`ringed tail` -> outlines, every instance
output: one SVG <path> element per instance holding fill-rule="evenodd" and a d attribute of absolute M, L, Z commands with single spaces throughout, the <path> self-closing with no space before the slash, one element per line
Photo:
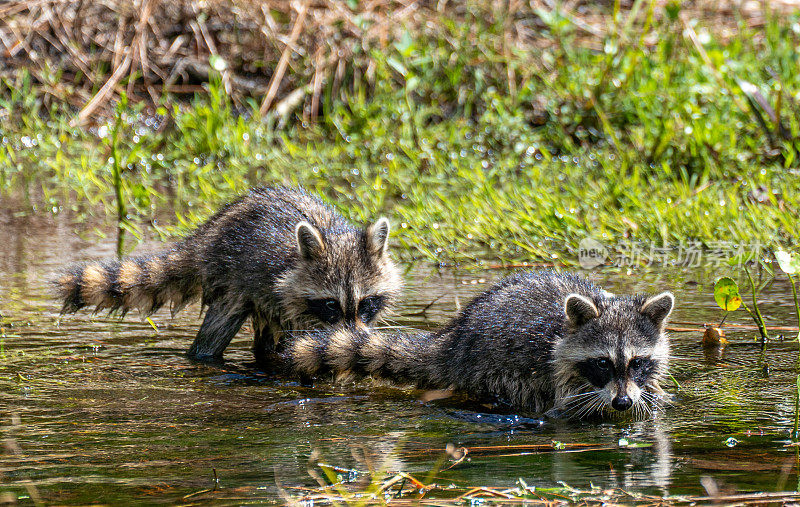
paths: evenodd
<path fill-rule="evenodd" d="M 396 382 L 428 386 L 432 383 L 436 340 L 431 340 L 431 333 L 395 331 L 390 332 L 372 331 L 363 328 L 351 327 L 344 327 L 335 329 L 324 329 L 307 332 L 292 342 L 285 354 L 288 363 L 295 373 L 306 376 L 331 372 L 339 376 L 373 376 Z"/>
<path fill-rule="evenodd" d="M 94 308 L 94 313 L 107 309 L 110 313 L 118 313 L 123 316 L 131 309 L 136 308 L 145 316 L 149 316 L 169 302 L 173 315 L 187 304 L 199 297 L 202 293 L 200 273 L 186 248 L 177 247 L 151 255 L 130 257 L 124 259 L 79 263 L 66 268 L 54 282 L 57 295 L 63 303 L 61 314 L 74 313 L 85 307 Z"/>

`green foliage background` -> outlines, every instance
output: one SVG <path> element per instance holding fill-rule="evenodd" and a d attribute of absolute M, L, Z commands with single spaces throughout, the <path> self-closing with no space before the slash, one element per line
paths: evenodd
<path fill-rule="evenodd" d="M 349 72 L 338 96 L 326 90 L 318 123 L 310 125 L 295 115 L 259 117 L 257 103 L 234 104 L 216 78 L 188 104 L 165 95 L 154 116 L 140 105 L 121 102 L 115 116 L 89 129 L 69 126 L 76 112 L 64 103 L 44 100 L 47 87 L 20 70 L 0 84 L 0 193 L 25 197 L 29 206 L 54 212 L 108 213 L 110 224 L 118 219 L 117 187 L 121 187 L 124 215 L 119 226 L 138 235 L 147 226 L 165 236 L 178 234 L 205 218 L 222 202 L 256 184 L 298 184 L 321 194 L 355 221 L 368 221 L 383 213 L 395 223 L 395 238 L 408 255 L 445 263 L 481 259 L 574 261 L 579 240 L 589 235 L 612 247 L 626 240 L 671 245 L 688 241 L 794 245 L 798 236 L 797 210 L 800 194 L 800 20 L 768 13 L 764 25 L 751 29 L 743 18 L 732 35 L 723 36 L 669 4 L 663 11 L 653 3 L 635 2 L 631 11 L 608 13 L 609 34 L 600 45 L 588 43 L 574 21 L 556 9 L 536 12 L 547 28 L 541 33 L 541 48 L 522 51 L 502 47 L 503 20 L 488 21 L 476 13 L 469 23 L 442 23 L 445 29 L 435 34 L 408 33 L 388 50 L 368 55 L 374 65 L 374 87 Z M 115 167 L 121 171 L 120 185 L 114 186 Z M 116 149 L 122 164 L 112 161 Z"/>

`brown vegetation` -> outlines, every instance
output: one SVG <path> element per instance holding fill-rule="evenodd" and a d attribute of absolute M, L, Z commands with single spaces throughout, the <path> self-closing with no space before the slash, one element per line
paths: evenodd
<path fill-rule="evenodd" d="M 497 37 L 498 54 L 548 44 L 541 36 L 543 25 L 537 15 L 539 9 L 552 10 L 556 5 L 550 0 L 517 0 L 458 2 L 445 0 L 265 0 L 256 2 L 237 0 L 134 0 L 15 0 L 0 5 L 0 77 L 26 67 L 37 81 L 45 86 L 48 100 L 66 101 L 81 110 L 79 117 L 82 122 L 99 112 L 124 91 L 132 101 L 157 101 L 165 93 L 190 93 L 201 91 L 212 70 L 209 58 L 217 54 L 225 89 L 237 100 L 249 95 L 259 101 L 262 114 L 269 110 L 288 111 L 302 104 L 304 116 L 314 119 L 320 110 L 323 87 L 331 86 L 332 97 L 349 83 L 373 83 L 376 74 L 370 51 L 384 49 L 408 32 L 444 34 L 447 23 L 474 25 L 475 18 L 502 25 L 502 37 Z M 568 1 L 561 9 L 586 35 L 588 43 L 598 45 L 608 30 L 608 4 Z M 705 17 L 720 18 L 717 26 L 733 24 L 734 13 L 742 13 L 758 25 L 763 6 L 756 2 L 692 2 L 693 8 L 702 10 Z M 514 89 L 514 70 L 501 65 L 499 71 L 507 74 L 510 89 Z M 771 1 L 775 7 L 791 6 L 796 0 Z M 622 8 L 630 8 L 633 2 L 622 2 Z"/>

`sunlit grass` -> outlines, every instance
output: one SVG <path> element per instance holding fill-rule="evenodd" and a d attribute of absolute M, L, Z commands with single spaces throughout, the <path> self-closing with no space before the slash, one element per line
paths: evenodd
<path fill-rule="evenodd" d="M 235 194 L 258 184 L 299 184 L 321 194 L 355 221 L 365 221 L 383 213 L 394 219 L 396 241 L 407 255 L 445 263 L 487 258 L 575 262 L 578 241 L 589 235 L 611 246 L 630 241 L 668 245 L 696 241 L 708 247 L 717 242 L 770 245 L 795 243 L 799 232 L 794 210 L 800 199 L 798 160 L 800 129 L 797 18 L 768 17 L 765 28 L 751 29 L 742 21 L 737 35 L 723 39 L 701 22 L 684 19 L 676 6 L 653 14 L 654 4 L 636 1 L 637 18 L 621 16 L 599 52 L 580 39 L 574 25 L 557 10 L 539 13 L 549 28 L 540 35 L 553 41 L 538 52 L 501 52 L 495 43 L 503 27 L 477 19 L 480 31 L 445 24 L 441 35 L 411 36 L 373 57 L 376 76 L 374 88 L 355 81 L 338 97 L 325 97 L 325 114 L 315 126 L 257 115 L 256 108 L 235 108 L 217 81 L 189 104 L 178 104 L 166 96 L 155 115 L 134 104 L 124 110 L 118 132 L 114 121 L 88 130 L 69 126 L 75 112 L 60 104 L 45 106 L 41 92 L 23 72 L 0 86 L 0 191 L 25 195 L 31 204 L 57 212 L 69 207 L 84 212 L 107 211 L 110 225 L 121 208 L 126 214 L 120 226 L 135 233 L 148 226 L 166 236 L 187 230 Z M 497 70 L 513 69 L 513 84 Z M 153 219 L 175 209 L 166 224 Z M 121 181 L 115 186 L 115 168 L 121 168 Z"/>

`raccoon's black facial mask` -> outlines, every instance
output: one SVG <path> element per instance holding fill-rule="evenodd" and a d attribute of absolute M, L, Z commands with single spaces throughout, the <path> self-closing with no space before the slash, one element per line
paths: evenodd
<path fill-rule="evenodd" d="M 343 313 L 340 304 L 336 299 L 328 298 L 324 299 L 307 299 L 308 313 L 314 316 L 326 324 L 335 324 L 343 318 Z"/>
<path fill-rule="evenodd" d="M 384 307 L 386 303 L 386 297 L 379 295 L 375 295 L 366 297 L 359 302 L 358 307 L 358 317 L 364 324 L 372 322 Z"/>
<path fill-rule="evenodd" d="M 628 374 L 633 381 L 640 387 L 644 386 L 656 370 L 657 364 L 655 360 L 645 357 L 635 357 L 628 362 Z"/>
<path fill-rule="evenodd" d="M 576 367 L 581 376 L 594 386 L 600 388 L 604 387 L 613 379 L 615 374 L 613 362 L 607 358 L 590 358 L 577 363 Z"/>
<path fill-rule="evenodd" d="M 610 359 L 606 358 L 593 358 L 581 361 L 576 364 L 576 367 L 581 376 L 594 386 L 599 388 L 603 387 L 616 378 L 629 378 L 641 387 L 647 384 L 647 382 L 656 370 L 657 364 L 653 359 L 645 357 L 635 357 L 628 362 L 627 368 L 627 372 L 616 371 L 616 367 Z"/>

